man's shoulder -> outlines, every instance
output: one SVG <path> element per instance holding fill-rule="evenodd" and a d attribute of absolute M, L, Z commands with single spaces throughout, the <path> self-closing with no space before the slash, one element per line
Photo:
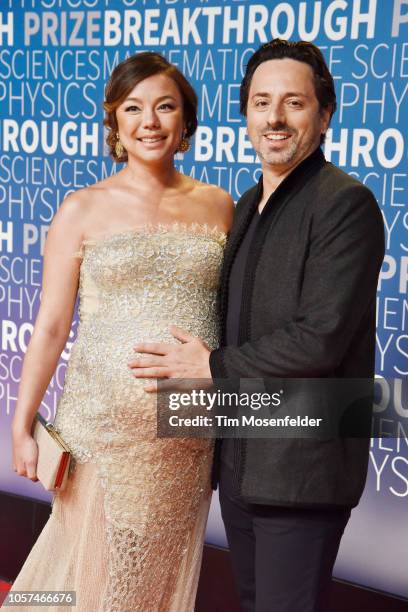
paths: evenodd
<path fill-rule="evenodd" d="M 377 216 L 381 215 L 377 201 L 372 191 L 365 185 L 354 177 L 350 175 L 330 162 L 326 162 L 316 175 L 312 179 L 305 192 L 298 194 L 305 202 L 305 205 L 313 216 L 314 213 L 331 214 L 335 210 L 343 209 L 343 212 L 359 209 L 365 210 L 367 214 Z"/>
<path fill-rule="evenodd" d="M 310 192 L 310 199 L 313 203 L 313 207 L 329 206 L 331 201 L 335 206 L 340 198 L 358 202 L 365 201 L 378 208 L 375 196 L 370 189 L 356 178 L 348 174 L 343 170 L 330 162 L 326 161 L 317 172 L 313 174 L 303 187 L 297 194 L 305 203 L 308 201 L 307 192 Z M 236 211 L 237 215 L 251 202 L 257 197 L 259 187 L 259 183 L 252 186 L 240 196 L 236 206 Z M 310 202 L 306 203 L 309 207 Z M 315 196 L 317 191 L 318 197 Z"/>
<path fill-rule="evenodd" d="M 371 232 L 378 232 L 378 236 L 383 235 L 383 220 L 381 210 L 373 193 L 366 185 L 333 164 L 327 161 L 319 173 L 320 177 L 317 182 L 306 205 L 316 226 L 339 227 L 343 226 L 351 229 L 371 227 Z"/>
<path fill-rule="evenodd" d="M 327 191 L 331 195 L 335 197 L 338 193 L 346 191 L 351 194 L 355 193 L 356 197 L 360 197 L 364 196 L 370 198 L 374 198 L 374 195 L 370 189 L 356 178 L 352 176 L 340 168 L 330 162 L 326 162 L 316 177 L 320 188 Z"/>

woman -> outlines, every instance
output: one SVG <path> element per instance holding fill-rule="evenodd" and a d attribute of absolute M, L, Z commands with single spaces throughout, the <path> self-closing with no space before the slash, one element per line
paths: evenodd
<path fill-rule="evenodd" d="M 203 184 L 175 171 L 174 154 L 186 146 L 197 125 L 195 92 L 180 72 L 157 53 L 146 52 L 130 57 L 114 70 L 106 89 L 107 141 L 115 161 L 127 161 L 127 165 L 115 175 L 68 196 L 52 222 L 45 247 L 42 303 L 25 359 L 13 429 L 14 467 L 19 474 L 36 480 L 37 446 L 31 435 L 32 422 L 69 334 L 78 288 L 80 299 L 80 323 L 54 425 L 73 452 L 76 463 L 65 491 L 57 493 L 50 518 L 14 584 L 13 590 L 75 590 L 80 612 L 141 610 L 182 612 L 193 610 L 206 520 L 210 498 L 209 475 L 213 448 L 210 440 L 156 439 L 156 399 L 144 391 L 143 381 L 134 379 L 127 362 L 134 356 L 132 348 L 139 341 L 175 341 L 168 329 L 173 323 L 205 339 L 211 348 L 218 344 L 215 300 L 225 240 L 231 222 L 233 206 L 230 196 L 217 187 Z"/>

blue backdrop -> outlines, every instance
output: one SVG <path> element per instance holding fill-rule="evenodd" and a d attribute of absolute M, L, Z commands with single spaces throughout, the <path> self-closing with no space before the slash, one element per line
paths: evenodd
<path fill-rule="evenodd" d="M 408 456 L 407 399 L 401 392 L 400 380 L 408 376 L 408 215 L 407 208 L 408 14 L 408 0 L 370 0 L 274 1 L 253 3 L 242 0 L 122 0 L 3 0 L 0 16 L 0 314 L 0 442 L 1 446 L 0 489 L 45 499 L 41 486 L 16 477 L 10 469 L 10 425 L 15 406 L 21 365 L 40 300 L 43 244 L 53 214 L 68 193 L 106 177 L 116 170 L 105 149 L 102 106 L 104 86 L 114 66 L 136 51 L 159 50 L 180 68 L 196 88 L 199 99 L 199 127 L 190 153 L 176 160 L 181 171 L 204 181 L 219 184 L 230 192 L 235 200 L 259 178 L 260 168 L 246 135 L 244 122 L 238 111 L 239 87 L 248 58 L 261 43 L 276 37 L 311 40 L 322 49 L 335 81 L 339 107 L 328 134 L 325 149 L 326 157 L 369 186 L 376 195 L 385 219 L 387 251 L 379 285 L 377 331 L 377 375 L 386 378 L 380 383 L 377 420 L 391 404 L 393 412 L 381 421 L 386 437 L 372 440 L 367 490 L 347 529 L 336 566 L 336 576 L 408 597 L 408 525 L 406 519 L 408 492 Z M 52 420 L 77 326 L 74 321 L 71 335 L 43 402 L 43 414 Z M 225 543 L 216 495 L 207 532 L 208 542 Z"/>

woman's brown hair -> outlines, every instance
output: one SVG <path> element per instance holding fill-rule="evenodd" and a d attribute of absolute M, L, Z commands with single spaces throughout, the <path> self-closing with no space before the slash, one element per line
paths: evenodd
<path fill-rule="evenodd" d="M 159 74 L 164 74 L 173 80 L 177 85 L 183 100 L 183 112 L 186 131 L 185 136 L 189 139 L 197 129 L 197 96 L 193 88 L 177 67 L 167 61 L 161 54 L 154 52 L 141 52 L 130 57 L 122 62 L 114 69 L 106 86 L 104 108 L 106 115 L 103 123 L 108 129 L 106 140 L 113 158 L 117 162 L 125 162 L 128 158 L 126 150 L 120 158 L 116 155 L 115 146 L 117 139 L 118 126 L 116 116 L 116 110 L 138 83 L 151 76 Z"/>

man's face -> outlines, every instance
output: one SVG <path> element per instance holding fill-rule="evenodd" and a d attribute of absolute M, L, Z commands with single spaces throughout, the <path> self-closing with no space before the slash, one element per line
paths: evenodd
<path fill-rule="evenodd" d="M 282 169 L 294 167 L 315 150 L 319 144 L 321 134 L 326 132 L 330 118 L 330 111 L 327 109 L 320 111 L 319 104 L 316 96 L 312 69 L 308 64 L 288 58 L 271 60 L 261 63 L 254 72 L 249 91 L 247 110 L 247 124 L 248 134 L 252 144 L 263 164 L 269 165 Z"/>

